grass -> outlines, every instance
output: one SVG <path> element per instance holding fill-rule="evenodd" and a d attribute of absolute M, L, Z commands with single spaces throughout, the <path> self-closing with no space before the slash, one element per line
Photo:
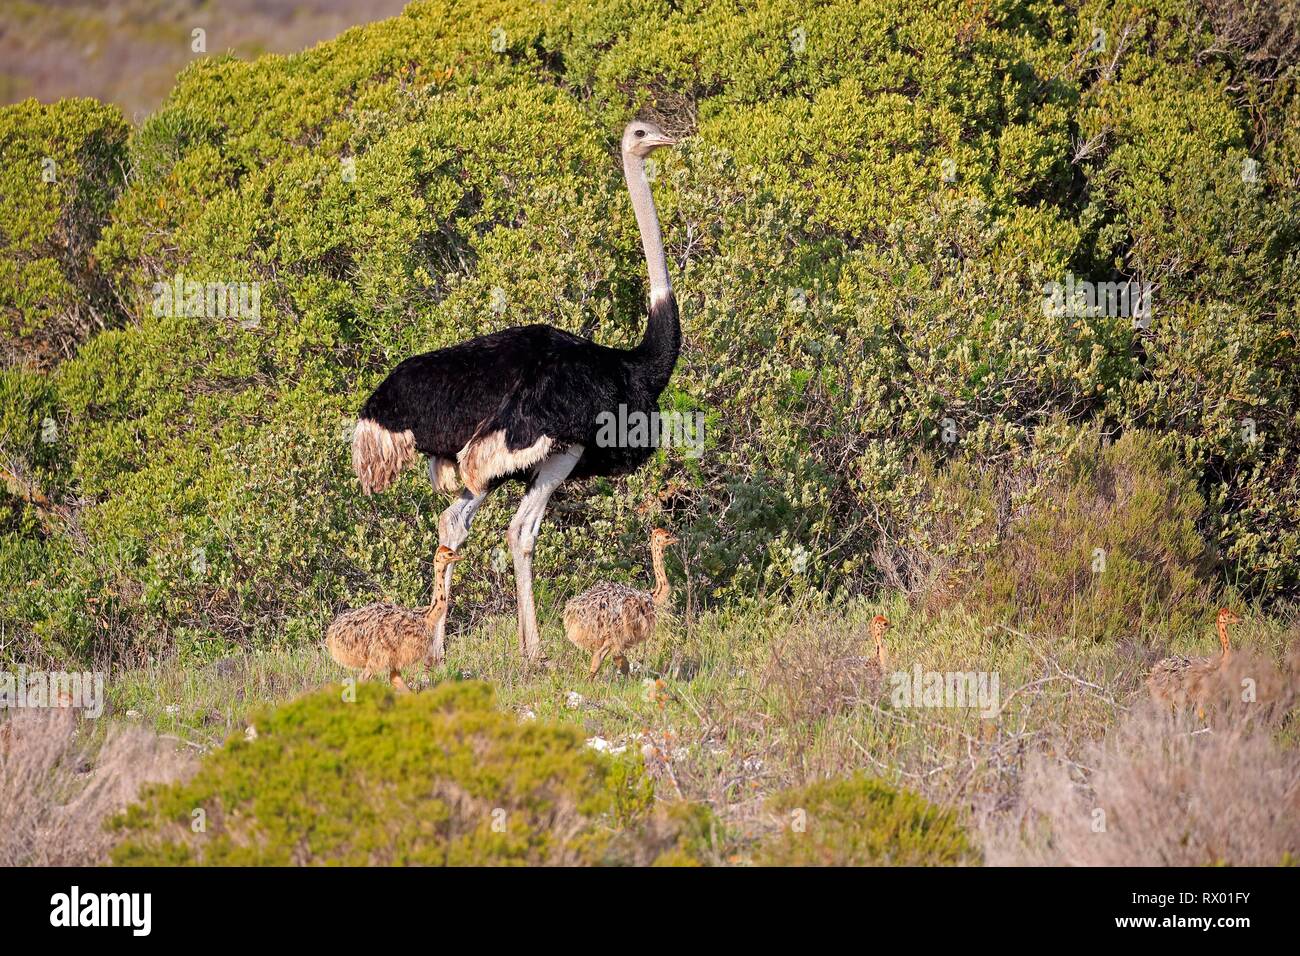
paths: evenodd
<path fill-rule="evenodd" d="M 746 862 L 762 839 L 785 825 L 770 803 L 791 789 L 860 772 L 911 791 L 957 813 L 969 827 L 1018 806 L 1027 758 L 1044 759 L 1066 770 L 1145 700 L 1142 682 L 1156 652 L 1139 636 L 1120 644 L 1053 639 L 1002 625 L 986 625 L 956 609 L 936 617 L 911 612 L 902 596 L 837 605 L 819 599 L 670 620 L 634 658 L 630 678 L 607 673 L 588 680 L 585 655 L 564 640 L 557 614 L 543 614 L 543 640 L 554 666 L 548 670 L 525 669 L 517 647 L 513 617 L 497 616 L 449 639 L 448 662 L 431 672 L 414 668 L 412 686 L 482 678 L 496 687 L 499 707 L 524 719 L 558 719 L 579 725 L 593 746 L 642 750 L 661 797 L 709 805 L 726 831 L 716 847 L 718 861 Z M 319 646 L 255 651 L 189 671 L 170 663 L 124 673 L 109 682 L 114 719 L 143 723 L 205 752 L 244 729 L 247 712 L 264 704 L 285 701 L 346 676 Z M 889 675 L 919 667 L 924 671 L 996 673 L 1002 711 L 988 719 L 972 708 L 895 706 Z M 1281 619 L 1248 615 L 1234 636 L 1238 646 L 1276 660 L 1296 627 Z M 869 620 L 879 612 L 890 618 L 888 675 L 883 680 L 870 672 Z M 1178 650 L 1209 654 L 1214 637 L 1209 625 L 1179 636 Z"/>

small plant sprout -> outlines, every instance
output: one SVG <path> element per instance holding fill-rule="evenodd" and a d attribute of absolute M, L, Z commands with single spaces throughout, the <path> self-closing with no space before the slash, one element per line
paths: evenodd
<path fill-rule="evenodd" d="M 192 53 L 206 53 L 207 48 L 206 39 L 206 29 L 199 27 L 195 27 L 191 32 L 191 44 L 190 48 Z"/>

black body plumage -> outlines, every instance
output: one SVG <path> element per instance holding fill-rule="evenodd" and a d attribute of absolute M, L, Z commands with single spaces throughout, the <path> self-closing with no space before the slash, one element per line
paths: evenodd
<path fill-rule="evenodd" d="M 601 412 L 653 413 L 673 371 L 680 348 L 680 327 L 676 301 L 671 294 L 651 306 L 644 340 L 632 350 L 610 348 L 542 323 L 508 328 L 445 348 L 410 357 L 398 365 L 367 399 L 359 414 L 394 433 L 411 432 L 418 452 L 451 460 L 473 440 L 501 430 L 510 451 L 527 448 L 547 436 L 559 447 L 578 442 L 586 448 L 570 477 L 615 476 L 635 470 L 653 454 L 653 447 L 599 447 L 596 440 Z"/>

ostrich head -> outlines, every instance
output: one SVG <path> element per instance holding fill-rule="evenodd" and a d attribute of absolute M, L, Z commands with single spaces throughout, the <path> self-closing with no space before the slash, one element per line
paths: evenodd
<path fill-rule="evenodd" d="M 678 539 L 669 532 L 663 529 L 656 529 L 652 531 L 650 538 L 652 547 L 661 549 L 668 546 L 678 543 Z"/>
<path fill-rule="evenodd" d="M 462 560 L 463 556 L 449 548 L 445 546 L 439 546 L 435 555 L 435 568 L 440 570 L 453 563 Z"/>
<path fill-rule="evenodd" d="M 666 135 L 659 126 L 649 121 L 636 120 L 626 125 L 621 142 L 621 150 L 625 156 L 630 155 L 645 159 L 656 149 L 677 144 L 677 140 Z"/>

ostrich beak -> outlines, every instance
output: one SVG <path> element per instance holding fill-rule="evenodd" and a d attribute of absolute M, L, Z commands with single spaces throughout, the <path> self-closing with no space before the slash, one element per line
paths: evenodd
<path fill-rule="evenodd" d="M 642 142 L 651 147 L 656 148 L 666 146 L 676 146 L 680 141 L 675 138 L 660 134 L 660 135 L 650 134 Z"/>

